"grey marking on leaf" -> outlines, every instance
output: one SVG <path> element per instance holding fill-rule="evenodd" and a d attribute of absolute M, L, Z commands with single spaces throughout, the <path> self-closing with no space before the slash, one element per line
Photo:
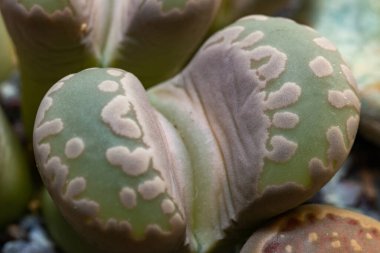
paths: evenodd
<path fill-rule="evenodd" d="M 103 121 L 109 125 L 114 133 L 128 138 L 140 138 L 142 134 L 140 129 L 137 123 L 133 120 L 129 118 L 126 118 L 126 116 L 131 109 L 131 105 L 128 99 L 124 96 L 119 95 L 114 98 L 102 109 L 101 116 Z"/>
<path fill-rule="evenodd" d="M 350 68 L 343 64 L 340 65 L 340 66 L 344 76 L 348 83 L 351 87 L 352 88 L 357 92 L 358 92 L 357 84 L 354 76 Z"/>
<path fill-rule="evenodd" d="M 278 135 L 272 137 L 270 143 L 272 147 L 273 147 L 271 151 L 268 151 L 267 156 L 270 160 L 277 162 L 285 162 L 291 159 L 291 158 L 295 153 L 297 149 L 298 145 L 298 144 L 285 138 L 285 137 Z"/>
<path fill-rule="evenodd" d="M 49 159 L 44 166 L 44 174 L 49 181 L 47 183 L 54 189 L 56 193 L 60 193 L 62 194 L 64 189 L 63 188 L 66 182 L 69 171 L 67 166 L 62 163 L 60 158 L 58 156 L 54 156 Z"/>
<path fill-rule="evenodd" d="M 41 102 L 38 112 L 36 116 L 35 123 L 36 126 L 40 126 L 45 117 L 46 112 L 50 109 L 53 104 L 53 100 L 51 97 L 45 96 Z"/>
<path fill-rule="evenodd" d="M 325 171 L 329 169 L 323 164 L 323 163 L 320 159 L 316 158 L 312 158 L 309 162 L 309 169 L 312 171 Z"/>
<path fill-rule="evenodd" d="M 123 187 L 119 194 L 119 196 L 120 200 L 124 207 L 128 208 L 126 209 L 131 209 L 137 206 L 137 196 L 135 190 L 129 187 Z"/>
<path fill-rule="evenodd" d="M 297 114 L 289 112 L 276 112 L 273 116 L 273 123 L 276 128 L 286 129 L 290 129 L 295 127 L 299 122 L 299 117 Z"/>
<path fill-rule="evenodd" d="M 265 83 L 265 84 L 270 81 L 277 78 L 284 72 L 287 60 L 287 56 L 276 48 L 269 46 L 259 46 L 253 50 L 248 53 L 251 60 L 255 62 L 259 62 L 264 59 L 268 59 L 268 62 L 267 62 L 256 69 L 255 72 L 257 79 Z"/>
<path fill-rule="evenodd" d="M 140 147 L 131 152 L 127 147 L 121 146 L 118 146 L 110 148 L 106 151 L 106 157 L 109 163 L 116 166 L 120 166 L 125 173 L 130 176 L 138 176 L 144 173 L 148 170 L 150 159 L 151 161 L 151 156 L 150 152 L 145 149 L 141 148 Z"/>
<path fill-rule="evenodd" d="M 100 204 L 95 201 L 86 199 L 81 199 L 77 200 L 73 200 L 71 201 L 72 205 L 74 205 L 73 209 L 76 209 L 78 213 L 88 218 L 89 217 L 93 218 L 93 217 L 97 216 L 97 214 L 100 208 Z"/>
<path fill-rule="evenodd" d="M 98 86 L 98 89 L 103 92 L 115 92 L 119 89 L 119 85 L 116 81 L 108 80 L 104 80 L 106 81 L 102 81 Z"/>
<path fill-rule="evenodd" d="M 108 68 L 107 73 L 112 76 L 118 77 L 122 75 L 122 71 L 115 69 L 109 69 Z"/>
<path fill-rule="evenodd" d="M 318 77 L 320 77 L 320 78 L 329 76 L 333 74 L 333 68 L 331 64 L 325 57 L 321 56 L 317 56 L 316 58 L 311 61 L 310 60 L 309 66 L 313 73 Z"/>
<path fill-rule="evenodd" d="M 58 118 L 53 120 L 44 122 L 44 123 L 35 129 L 34 134 L 35 142 L 38 143 L 39 143 L 44 139 L 49 136 L 58 134 L 59 133 L 65 128 L 61 119 Z"/>
<path fill-rule="evenodd" d="M 351 144 L 353 143 L 355 138 L 359 123 L 359 116 L 357 115 L 353 116 L 351 116 L 347 121 L 347 135 Z"/>
<path fill-rule="evenodd" d="M 262 39 L 264 37 L 264 33 L 261 31 L 255 31 L 247 36 L 241 40 L 239 42 L 239 40 L 233 43 L 233 45 L 235 45 L 242 49 L 245 49 L 252 46 Z"/>
<path fill-rule="evenodd" d="M 326 136 L 329 143 L 328 156 L 328 158 L 330 162 L 334 162 L 339 165 L 344 161 L 347 155 L 348 151 L 345 144 L 343 134 L 339 127 L 337 126 L 333 126 L 335 127 L 330 127 L 328 131 L 327 132 Z"/>
<path fill-rule="evenodd" d="M 326 50 L 332 51 L 336 51 L 337 50 L 334 44 L 326 38 L 324 37 L 318 37 L 313 40 L 318 46 Z"/>
<path fill-rule="evenodd" d="M 163 212 L 163 213 L 167 214 L 171 214 L 172 213 L 176 210 L 175 205 L 172 200 L 168 199 L 164 199 L 161 204 L 161 208 Z"/>
<path fill-rule="evenodd" d="M 80 194 L 86 189 L 86 179 L 83 177 L 77 177 L 73 179 L 68 183 L 65 194 L 64 193 L 64 198 L 68 200 L 72 200 Z"/>
<path fill-rule="evenodd" d="M 272 110 L 284 108 L 297 102 L 301 93 L 301 87 L 296 84 L 291 82 L 287 82 L 278 90 L 270 93 L 266 101 L 265 102 L 265 107 L 270 110 Z"/>
<path fill-rule="evenodd" d="M 233 27 L 229 27 L 222 31 L 217 33 L 209 40 L 206 43 L 201 49 L 202 50 L 206 50 L 209 48 L 219 44 L 230 45 L 236 40 L 236 42 L 239 36 L 245 29 L 244 27 L 240 26 L 231 26 Z"/>
<path fill-rule="evenodd" d="M 166 184 L 165 183 L 160 177 L 156 176 L 155 178 L 151 180 L 147 180 L 142 183 L 138 186 L 138 191 L 142 196 L 145 200 L 151 200 L 155 198 L 159 195 L 165 192 L 166 188 Z"/>
<path fill-rule="evenodd" d="M 66 142 L 65 146 L 65 150 L 64 150 L 66 157 L 70 159 L 74 159 L 78 157 L 84 152 L 85 146 L 85 145 L 82 139 L 78 137 L 75 137 Z"/>
<path fill-rule="evenodd" d="M 354 107 L 357 112 L 361 111 L 360 110 L 360 101 L 356 94 L 350 89 L 346 89 L 348 90 L 340 91 L 334 90 L 330 90 L 328 94 L 328 100 L 330 104 L 336 108 L 341 109 L 345 107 Z"/>

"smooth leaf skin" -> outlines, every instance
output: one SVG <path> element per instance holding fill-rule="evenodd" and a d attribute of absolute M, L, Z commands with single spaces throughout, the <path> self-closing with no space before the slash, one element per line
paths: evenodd
<path fill-rule="evenodd" d="M 21 90 L 21 101 L 22 115 L 27 137 L 32 136 L 33 123 L 39 103 L 44 95 L 51 85 L 67 74 L 92 66 L 97 65 L 95 48 L 91 45 L 89 41 L 93 35 L 90 19 L 90 14 L 92 6 L 86 6 L 90 9 L 83 8 L 79 14 L 72 9 L 68 7 L 61 9 L 55 10 L 51 13 L 36 5 L 29 4 L 25 7 L 17 1 L 11 0 L 0 0 L 0 7 L 6 24 L 15 46 L 20 70 L 22 83 Z"/>
<path fill-rule="evenodd" d="M 2 17 L 0 13 L 0 37 L 1 41 L 0 46 L 0 83 L 8 78 L 13 70 L 14 70 L 16 63 L 15 54 L 14 56 L 14 51 L 11 40 L 6 29 L 6 28 Z"/>
<path fill-rule="evenodd" d="M 378 253 L 380 246 L 380 225 L 379 221 L 359 213 L 326 205 L 305 205 L 295 209 L 276 218 L 268 224 L 254 232 L 242 249 L 240 253 L 299 253 L 303 252 L 312 253 L 334 253 L 338 252 L 351 253 L 361 252 L 372 253 Z"/>
<path fill-rule="evenodd" d="M 380 19 L 380 2 L 368 0 L 359 1 L 353 0 L 343 0 L 333 1 L 324 0 L 320 1 L 315 1 L 311 7 L 310 16 L 310 24 L 336 44 L 339 49 L 345 57 L 345 59 L 352 69 L 354 77 L 357 79 L 362 105 L 361 133 L 371 141 L 380 144 L 380 61 L 378 54 L 380 47 L 380 29 L 379 25 Z"/>
<path fill-rule="evenodd" d="M 43 216 L 45 220 L 47 228 L 54 241 L 61 250 L 66 253 L 97 253 L 97 250 L 92 246 L 73 229 L 66 221 L 61 214 L 58 209 L 55 205 L 50 196 L 45 189 L 42 194 L 42 210 Z"/>
<path fill-rule="evenodd" d="M 9 125 L 1 108 L 0 109 L 0 206 L 2 207 L 0 210 L 0 227 L 1 227 L 18 218 L 26 209 L 27 205 L 32 193 L 32 180 L 29 172 L 30 168 L 28 167 L 25 155 L 22 150 L 18 139 L 17 139 Z"/>

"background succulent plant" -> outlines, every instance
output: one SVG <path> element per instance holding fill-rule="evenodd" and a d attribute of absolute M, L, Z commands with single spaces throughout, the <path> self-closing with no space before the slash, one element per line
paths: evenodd
<path fill-rule="evenodd" d="M 178 252 L 185 249 L 194 252 L 225 252 L 239 243 L 236 234 L 240 240 L 265 220 L 298 205 L 313 194 L 334 174 L 346 157 L 354 140 L 359 120 L 360 105 L 351 73 L 333 44 L 313 30 L 285 19 L 270 18 L 263 16 L 250 16 L 240 20 L 211 37 L 202 47 L 186 68 L 174 78 L 153 88 L 146 93 L 138 79 L 132 74 L 119 69 L 88 69 L 61 79 L 51 88 L 42 101 L 35 121 L 34 147 L 37 164 L 46 186 L 65 217 L 81 234 L 107 252 Z"/>
<path fill-rule="evenodd" d="M 10 222 L 19 217 L 21 213 L 26 210 L 27 205 L 32 193 L 32 181 L 29 172 L 29 167 L 22 149 L 21 148 L 18 140 L 12 131 L 5 117 L 2 109 L 0 107 L 0 206 L 2 207 L 0 213 L 0 227 L 3 227 L 6 223 Z"/>
<path fill-rule="evenodd" d="M 380 75 L 379 69 L 380 63 L 378 55 L 380 47 L 380 30 L 379 26 L 380 18 L 380 2 L 376 1 L 366 0 L 362 1 L 356 0 L 340 1 L 316 1 L 311 5 L 310 18 L 310 24 L 336 44 L 353 70 L 353 74 L 358 82 L 358 86 L 362 103 L 361 133 L 369 139 L 379 144 L 380 140 Z"/>
<path fill-rule="evenodd" d="M 306 252 L 310 253 L 323 252 L 343 252 L 347 253 L 364 252 L 373 253 L 378 252 L 380 245 L 380 223 L 376 220 L 355 212 L 326 205 L 305 205 L 296 209 L 277 218 L 269 224 L 255 232 L 247 242 L 240 253 L 277 253 L 284 252 L 288 253 L 297 252 Z"/>
<path fill-rule="evenodd" d="M 166 79 L 175 74 L 188 59 L 202 39 L 214 17 L 220 0 L 182 0 L 174 1 L 166 0 L 94 1 L 81 1 L 77 0 L 67 1 L 30 1 L 0 0 L 0 7 L 16 49 L 22 78 L 22 108 L 25 127 L 27 131 L 27 136 L 31 136 L 33 122 L 39 102 L 51 85 L 67 74 L 79 71 L 85 68 L 97 66 L 110 66 L 129 70 L 139 77 L 147 87 L 158 82 Z"/>
<path fill-rule="evenodd" d="M 4 23 L 2 16 L 0 14 L 0 37 L 1 41 L 0 48 L 0 57 L 1 61 L 0 72 L 0 83 L 9 77 L 12 71 L 15 67 L 16 62 L 14 53 L 12 43 L 5 26 Z"/>

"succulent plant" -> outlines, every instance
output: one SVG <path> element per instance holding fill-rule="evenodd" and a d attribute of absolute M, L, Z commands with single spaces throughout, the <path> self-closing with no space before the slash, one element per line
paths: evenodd
<path fill-rule="evenodd" d="M 79 0 L 55 1 L 27 0 L 0 0 L 0 7 L 16 49 L 22 78 L 22 106 L 23 118 L 28 137 L 32 135 L 33 123 L 39 103 L 44 95 L 53 83 L 57 82 L 61 77 L 89 67 L 100 66 L 108 66 L 121 68 L 132 72 L 140 78 L 147 87 L 172 76 L 180 69 L 197 47 L 210 25 L 215 15 L 220 0 L 146 0 L 110 1 L 94 0 L 83 1 Z"/>
<path fill-rule="evenodd" d="M 343 0 L 333 1 L 323 0 L 321 1 L 314 1 L 311 12 L 310 24 L 327 37 L 338 47 L 351 67 L 358 84 L 362 104 L 361 133 L 370 140 L 380 144 L 380 58 L 377 56 L 380 49 L 380 2 L 369 0 Z"/>
<path fill-rule="evenodd" d="M 44 182 L 63 215 L 80 234 L 106 252 L 228 252 L 256 227 L 266 220 L 298 205 L 313 194 L 334 174 L 346 157 L 354 140 L 359 120 L 360 105 L 351 73 L 332 43 L 312 29 L 281 18 L 270 18 L 263 16 L 249 16 L 238 21 L 212 36 L 202 47 L 185 69 L 173 78 L 151 89 L 146 93 L 141 83 L 133 74 L 114 68 L 92 68 L 64 77 L 49 90 L 42 101 L 36 117 L 34 133 L 34 148 L 37 165 Z"/>
<path fill-rule="evenodd" d="M 12 71 L 15 67 L 15 56 L 13 50 L 11 39 L 10 39 L 2 18 L 1 13 L 0 16 L 0 37 L 1 41 L 0 46 L 0 57 L 1 61 L 0 72 L 0 83 L 9 77 Z"/>
<path fill-rule="evenodd" d="M 30 169 L 27 164 L 26 158 L 20 146 L 19 141 L 14 134 L 6 119 L 2 109 L 0 107 L 0 206 L 2 207 L 0 210 L 0 227 L 1 227 L 17 218 L 25 211 L 32 192 L 32 182 L 30 174 Z"/>
<path fill-rule="evenodd" d="M 319 252 L 328 253 L 338 252 L 353 253 L 359 252 L 374 253 L 378 252 L 380 245 L 380 223 L 376 220 L 359 213 L 326 205 L 304 205 L 296 209 L 277 218 L 269 224 L 255 232 L 243 247 L 241 253 L 296 253 L 300 252 L 315 253 Z"/>

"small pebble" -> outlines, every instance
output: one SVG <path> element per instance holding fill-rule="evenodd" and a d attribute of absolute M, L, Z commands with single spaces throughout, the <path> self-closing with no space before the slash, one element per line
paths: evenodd
<path fill-rule="evenodd" d="M 54 244 L 47 235 L 41 223 L 40 218 L 34 215 L 28 215 L 22 219 L 17 228 L 12 230 L 18 230 L 17 234 L 21 236 L 16 236 L 16 240 L 9 241 L 5 243 L 0 253 L 56 253 L 54 248 Z"/>

